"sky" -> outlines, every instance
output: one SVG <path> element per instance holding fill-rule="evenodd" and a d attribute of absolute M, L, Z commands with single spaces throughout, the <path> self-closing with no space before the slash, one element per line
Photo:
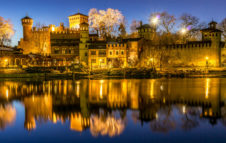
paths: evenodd
<path fill-rule="evenodd" d="M 59 25 L 60 22 L 64 22 L 67 27 L 68 23 L 68 16 L 74 14 L 78 12 L 88 15 L 88 13 L 91 8 L 104 9 L 111 8 L 120 10 L 125 17 L 127 21 L 128 25 L 134 20 L 141 20 L 145 23 L 148 23 L 148 18 L 151 13 L 156 12 L 161 12 L 165 11 L 178 17 L 183 13 L 187 13 L 191 14 L 200 18 L 200 21 L 207 22 L 211 21 L 212 19 L 218 22 L 222 21 L 226 16 L 226 0 L 1 0 L 0 7 L 0 16 L 6 19 L 10 19 L 14 26 L 15 34 L 12 39 L 12 45 L 17 45 L 18 42 L 23 35 L 22 32 L 21 18 L 27 15 L 34 19 L 34 25 L 37 23 L 48 25 L 50 24 Z"/>

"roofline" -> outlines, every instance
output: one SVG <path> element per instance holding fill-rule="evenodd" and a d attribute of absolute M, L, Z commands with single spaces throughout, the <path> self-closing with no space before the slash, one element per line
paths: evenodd
<path fill-rule="evenodd" d="M 67 17 L 70 17 L 78 15 L 82 15 L 87 17 L 89 16 L 81 13 L 77 13 L 69 16 Z"/>

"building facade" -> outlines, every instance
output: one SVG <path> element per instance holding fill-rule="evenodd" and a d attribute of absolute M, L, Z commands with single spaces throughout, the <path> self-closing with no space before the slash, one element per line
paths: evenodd
<path fill-rule="evenodd" d="M 121 67 L 119 68 L 127 67 L 127 45 L 126 43 L 114 42 L 108 42 L 106 46 L 107 52 L 108 65 L 111 67 Z"/>

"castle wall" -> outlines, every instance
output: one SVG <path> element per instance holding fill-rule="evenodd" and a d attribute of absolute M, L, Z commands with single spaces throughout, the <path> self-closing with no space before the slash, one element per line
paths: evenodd
<path fill-rule="evenodd" d="M 198 66 L 204 67 L 206 66 L 215 67 L 219 66 L 219 53 L 218 48 L 217 48 L 210 42 L 202 42 L 198 43 L 182 45 L 175 45 L 169 48 L 168 51 L 170 54 L 169 64 L 175 66 L 195 66 L 200 67 Z"/>

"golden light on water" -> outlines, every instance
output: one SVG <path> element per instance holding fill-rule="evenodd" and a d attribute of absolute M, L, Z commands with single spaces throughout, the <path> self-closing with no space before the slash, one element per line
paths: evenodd
<path fill-rule="evenodd" d="M 100 99 L 103 99 L 103 86 L 104 80 L 101 80 L 100 83 L 101 83 L 100 88 Z"/>
<path fill-rule="evenodd" d="M 206 85 L 205 98 L 208 99 L 209 95 L 209 85 L 210 79 L 208 77 L 206 80 Z"/>
<path fill-rule="evenodd" d="M 151 93 L 150 94 L 152 100 L 154 97 L 154 86 L 155 80 L 151 80 Z"/>
<path fill-rule="evenodd" d="M 183 114 L 187 113 L 186 112 L 186 106 L 183 105 L 182 110 Z"/>
<path fill-rule="evenodd" d="M 80 96 L 79 92 L 80 94 L 80 82 L 78 80 L 76 83 L 76 96 L 79 97 Z"/>
<path fill-rule="evenodd" d="M 9 93 L 8 88 L 6 91 L 6 97 L 8 100 Z"/>

